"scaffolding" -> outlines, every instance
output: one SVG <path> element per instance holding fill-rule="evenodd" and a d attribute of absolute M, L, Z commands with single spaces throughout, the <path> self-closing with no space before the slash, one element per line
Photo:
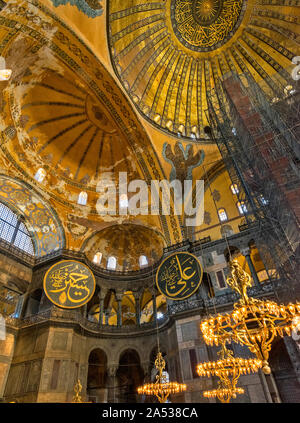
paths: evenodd
<path fill-rule="evenodd" d="M 284 86 L 280 83 L 278 74 L 272 84 L 274 98 L 267 95 L 260 85 L 248 74 L 241 75 L 230 73 L 216 83 L 216 87 L 208 93 L 208 108 L 207 113 L 210 126 L 207 130 L 217 144 L 232 181 L 238 188 L 238 199 L 244 210 L 245 226 L 252 231 L 254 241 L 262 257 L 269 279 L 276 282 L 278 298 L 283 299 L 300 297 L 300 282 L 296 280 L 300 274 L 300 262 L 299 211 L 289 205 L 286 195 L 286 190 L 300 188 L 300 148 L 299 144 L 300 128 L 300 118 L 299 93 L 296 81 L 291 82 Z M 250 102 L 241 103 L 237 109 L 226 87 L 225 79 L 230 78 L 237 83 Z M 277 182 L 269 162 L 280 164 L 283 160 L 285 164 L 286 182 L 284 189 Z M 266 154 L 260 154 L 257 142 L 258 136 Z M 252 119 L 256 112 L 261 119 Z M 299 209 L 300 199 L 297 205 Z"/>

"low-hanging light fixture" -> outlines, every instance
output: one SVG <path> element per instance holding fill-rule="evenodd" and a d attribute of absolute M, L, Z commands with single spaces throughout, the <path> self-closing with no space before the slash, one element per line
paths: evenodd
<path fill-rule="evenodd" d="M 263 362 L 262 370 L 266 374 L 270 374 L 271 370 L 268 361 L 272 342 L 277 335 L 283 337 L 285 334 L 290 335 L 297 325 L 296 320 L 300 313 L 300 303 L 284 305 L 268 300 L 259 300 L 247 296 L 247 289 L 251 284 L 251 278 L 241 267 L 236 258 L 229 263 L 231 272 L 231 276 L 227 278 L 227 284 L 235 291 L 240 294 L 241 299 L 234 304 L 233 311 L 228 314 L 219 314 L 202 321 L 200 325 L 204 340 L 209 345 L 219 345 L 231 341 L 242 344 L 248 347 L 251 352 L 255 354 L 257 358 Z"/>
<path fill-rule="evenodd" d="M 170 394 L 177 394 L 186 391 L 186 384 L 181 384 L 177 382 L 167 382 L 163 374 L 166 364 L 161 352 L 158 352 L 155 362 L 155 366 L 158 370 L 158 374 L 156 377 L 156 383 L 147 383 L 142 386 L 138 387 L 138 395 L 147 395 L 156 396 L 160 403 L 165 403 L 167 400 Z"/>
<path fill-rule="evenodd" d="M 226 348 L 226 344 L 224 342 L 221 349 L 218 353 L 219 359 L 216 361 L 201 363 L 197 365 L 197 372 L 199 376 L 204 376 L 208 377 L 215 376 L 220 377 L 219 386 L 217 389 L 210 391 L 206 391 L 203 395 L 208 398 L 217 397 L 222 402 L 229 402 L 231 398 L 235 398 L 237 394 L 242 394 L 243 389 L 236 387 L 238 380 L 241 375 L 245 375 L 257 372 L 262 366 L 262 360 L 255 358 L 250 358 L 248 359 L 234 356 L 232 351 Z"/>

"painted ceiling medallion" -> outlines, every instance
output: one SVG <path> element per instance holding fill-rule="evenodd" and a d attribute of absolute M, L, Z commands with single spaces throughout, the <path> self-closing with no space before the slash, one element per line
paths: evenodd
<path fill-rule="evenodd" d="M 178 39 L 184 46 L 196 51 L 208 51 L 219 47 L 226 42 L 238 26 L 242 16 L 243 6 L 244 0 L 171 0 L 171 18 L 173 29 Z"/>

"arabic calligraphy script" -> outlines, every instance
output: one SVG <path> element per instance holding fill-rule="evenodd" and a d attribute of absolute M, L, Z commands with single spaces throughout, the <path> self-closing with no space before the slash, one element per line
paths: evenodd
<path fill-rule="evenodd" d="M 182 300 L 187 298 L 194 294 L 199 287 L 202 280 L 203 272 L 201 265 L 197 258 L 192 254 L 184 252 L 180 252 L 171 255 L 164 260 L 159 267 L 156 276 L 156 283 L 159 290 L 165 297 L 174 300 Z"/>
<path fill-rule="evenodd" d="M 95 289 L 95 279 L 93 274 L 87 266 L 79 262 L 70 260 L 65 260 L 57 263 L 48 270 L 44 278 L 44 289 L 45 293 L 51 302 L 60 307 L 65 308 L 77 308 L 82 306 L 90 300 L 94 293 Z"/>

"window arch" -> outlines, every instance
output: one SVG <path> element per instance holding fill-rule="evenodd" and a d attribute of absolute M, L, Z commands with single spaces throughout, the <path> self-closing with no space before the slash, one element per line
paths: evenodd
<path fill-rule="evenodd" d="M 34 256 L 34 249 L 33 245 L 32 240 L 27 229 L 25 225 L 19 217 L 8 207 L 2 203 L 0 203 L 0 238 L 10 243 L 20 249 Z"/>
<path fill-rule="evenodd" d="M 113 256 L 111 256 L 108 258 L 107 265 L 107 269 L 111 270 L 115 270 L 116 268 L 117 263 L 117 259 Z"/>
<path fill-rule="evenodd" d="M 139 258 L 139 263 L 140 267 L 143 267 L 148 265 L 148 260 L 146 256 L 145 255 L 141 255 Z"/>
<path fill-rule="evenodd" d="M 218 211 L 219 218 L 221 222 L 227 221 L 228 219 L 226 211 L 224 208 L 220 208 Z"/>
<path fill-rule="evenodd" d="M 93 261 L 94 263 L 99 265 L 101 262 L 102 258 L 102 254 L 101 252 L 97 252 L 94 256 Z"/>
<path fill-rule="evenodd" d="M 237 202 L 237 207 L 238 209 L 240 214 L 243 215 L 247 213 L 248 211 L 247 207 L 244 201 L 240 201 L 242 202 Z"/>
<path fill-rule="evenodd" d="M 88 196 L 86 192 L 82 191 L 79 195 L 78 198 L 78 202 L 76 202 L 80 205 L 85 205 L 87 204 L 87 200 Z"/>
<path fill-rule="evenodd" d="M 42 183 L 46 175 L 46 171 L 42 168 L 39 168 L 34 177 L 36 181 Z"/>
<path fill-rule="evenodd" d="M 231 184 L 230 188 L 232 192 L 232 194 L 237 195 L 239 193 L 239 189 L 237 185 L 238 184 Z"/>

